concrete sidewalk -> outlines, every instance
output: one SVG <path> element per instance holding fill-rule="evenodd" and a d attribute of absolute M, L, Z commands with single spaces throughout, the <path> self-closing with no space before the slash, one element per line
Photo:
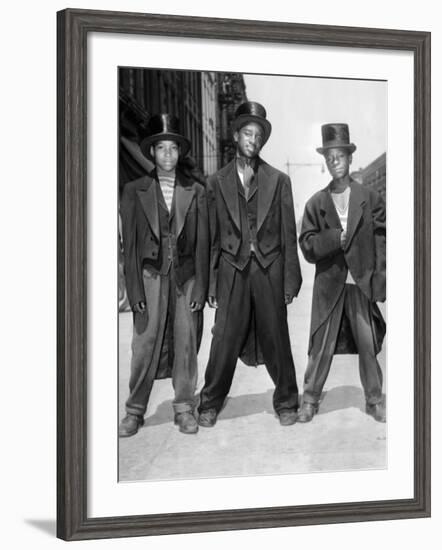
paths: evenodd
<path fill-rule="evenodd" d="M 325 389 L 325 393 L 319 412 L 311 423 L 281 427 L 272 407 L 273 384 L 264 366 L 250 367 L 238 363 L 230 394 L 214 428 L 200 428 L 197 435 L 182 435 L 173 424 L 173 392 L 170 379 L 155 381 L 145 420 L 145 424 L 134 437 L 119 439 L 119 481 L 209 478 L 227 476 L 284 474 L 332 471 L 378 469 L 386 467 L 386 424 L 381 424 L 365 414 L 365 402 L 359 378 L 357 356 L 336 356 Z M 307 357 L 313 267 L 303 264 L 304 284 L 300 295 L 289 308 L 289 325 L 298 383 L 301 392 Z M 120 313 L 119 382 L 119 418 L 125 416 L 124 404 L 128 391 L 132 318 L 131 313 Z M 204 333 L 199 358 L 199 391 L 203 384 L 204 372 L 209 354 L 213 312 L 206 307 Z M 384 371 L 386 344 L 378 358 Z"/>

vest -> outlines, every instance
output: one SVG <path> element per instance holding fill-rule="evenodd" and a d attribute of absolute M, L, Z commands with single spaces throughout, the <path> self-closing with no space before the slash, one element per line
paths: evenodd
<path fill-rule="evenodd" d="M 257 237 L 257 222 L 258 194 L 257 189 L 258 185 L 256 173 L 250 185 L 247 201 L 245 195 L 245 191 L 237 172 L 236 176 L 238 191 L 241 234 L 241 243 L 236 255 L 234 256 L 223 250 L 223 255 L 226 260 L 239 270 L 243 270 L 249 262 L 253 247 L 253 252 L 260 265 L 264 265 L 262 255 L 259 249 Z"/>
<path fill-rule="evenodd" d="M 155 260 L 145 260 L 142 267 L 146 269 L 153 274 L 167 275 L 172 264 L 177 265 L 176 248 L 176 240 L 174 218 L 170 216 L 168 209 L 163 196 L 159 182 L 155 182 L 158 200 L 158 212 L 160 235 L 160 244 L 158 256 Z M 175 193 L 172 202 L 172 212 L 175 206 Z"/>

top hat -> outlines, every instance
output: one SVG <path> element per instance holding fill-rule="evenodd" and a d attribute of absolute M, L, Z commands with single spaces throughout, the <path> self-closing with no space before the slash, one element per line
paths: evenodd
<path fill-rule="evenodd" d="M 325 124 L 321 126 L 323 146 L 316 149 L 319 154 L 324 154 L 327 149 L 338 147 L 346 148 L 351 155 L 356 149 L 356 145 L 350 142 L 349 129 L 347 124 L 343 123 L 331 123 L 329 124 Z"/>
<path fill-rule="evenodd" d="M 266 110 L 260 103 L 252 101 L 247 101 L 238 106 L 235 115 L 232 125 L 233 132 L 237 131 L 246 124 L 252 122 L 258 123 L 263 129 L 264 133 L 263 140 L 264 145 L 269 138 L 272 128 L 271 123 L 266 118 Z"/>
<path fill-rule="evenodd" d="M 181 147 L 181 157 L 185 157 L 189 151 L 191 146 L 190 141 L 181 134 L 179 125 L 179 121 L 177 117 L 173 115 L 164 113 L 154 115 L 151 117 L 147 126 L 147 136 L 141 141 L 140 146 L 141 150 L 145 156 L 152 160 L 150 149 L 153 144 L 159 141 L 168 140 L 177 142 Z"/>

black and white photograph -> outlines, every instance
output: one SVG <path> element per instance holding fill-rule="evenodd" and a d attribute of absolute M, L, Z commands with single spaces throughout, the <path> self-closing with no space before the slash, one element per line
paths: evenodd
<path fill-rule="evenodd" d="M 133 482 L 246 476 L 380 470 L 388 468 L 388 393 L 386 272 L 388 200 L 387 163 L 388 82 L 381 80 L 203 71 L 122 66 L 118 68 L 118 274 L 118 462 L 118 482 Z"/>
<path fill-rule="evenodd" d="M 3 341 L 2 547 L 8 550 L 57 550 L 68 547 L 92 550 L 292 550 L 414 550 L 442 539 L 442 402 L 437 393 L 442 384 L 442 348 L 437 344 L 442 325 L 442 236 L 441 133 L 442 107 L 442 32 L 439 2 L 329 2 L 169 0 L 165 3 L 116 0 L 25 2 L 4 4 L 2 38 Z"/>

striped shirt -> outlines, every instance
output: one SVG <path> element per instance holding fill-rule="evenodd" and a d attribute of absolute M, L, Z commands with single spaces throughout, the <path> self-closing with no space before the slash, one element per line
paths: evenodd
<path fill-rule="evenodd" d="M 175 171 L 171 172 L 164 172 L 157 168 L 157 172 L 158 178 L 165 202 L 170 213 L 171 210 L 174 190 L 175 182 Z"/>

